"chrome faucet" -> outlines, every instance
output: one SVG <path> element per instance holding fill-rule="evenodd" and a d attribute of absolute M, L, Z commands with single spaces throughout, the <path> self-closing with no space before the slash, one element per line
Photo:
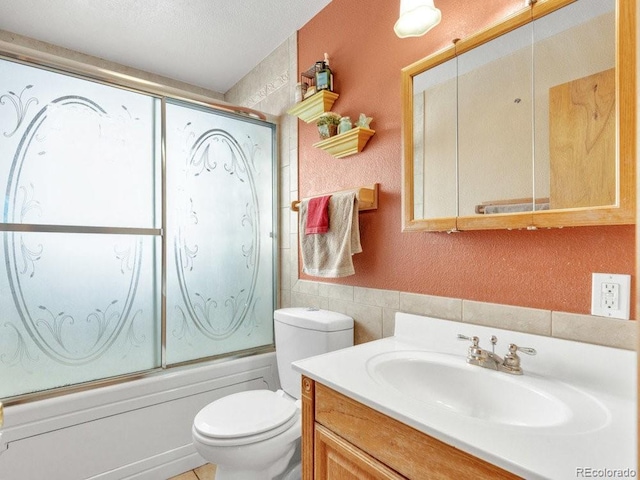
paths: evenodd
<path fill-rule="evenodd" d="M 514 344 L 510 344 L 508 352 L 503 359 L 495 353 L 495 346 L 497 342 L 497 337 L 491 336 L 492 352 L 482 349 L 479 345 L 479 338 L 476 336 L 470 337 L 460 334 L 456 337 L 461 340 L 467 340 L 473 342 L 468 350 L 467 359 L 467 363 L 481 367 L 517 375 L 523 375 L 520 358 L 517 354 L 518 351 L 531 355 L 536 355 L 536 349 L 525 347 L 520 347 Z"/>

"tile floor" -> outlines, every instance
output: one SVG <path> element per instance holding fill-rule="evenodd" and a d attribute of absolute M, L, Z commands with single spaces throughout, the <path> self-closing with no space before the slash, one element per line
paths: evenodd
<path fill-rule="evenodd" d="M 215 480 L 215 473 L 216 469 L 215 465 L 210 464 L 206 464 L 193 470 L 173 477 L 167 480 Z"/>

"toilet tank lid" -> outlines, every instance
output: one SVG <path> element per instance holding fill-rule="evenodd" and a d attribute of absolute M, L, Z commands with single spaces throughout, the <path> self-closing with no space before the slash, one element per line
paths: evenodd
<path fill-rule="evenodd" d="M 319 331 L 337 331 L 353 329 L 353 319 L 346 315 L 336 312 L 314 308 L 302 307 L 294 307 L 292 308 L 286 308 L 275 310 L 274 315 L 275 320 L 285 324 L 307 329 Z"/>

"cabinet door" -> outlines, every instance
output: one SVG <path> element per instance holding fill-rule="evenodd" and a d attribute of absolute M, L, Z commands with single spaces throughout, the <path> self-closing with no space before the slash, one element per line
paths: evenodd
<path fill-rule="evenodd" d="M 405 478 L 367 454 L 363 452 L 329 430 L 316 423 L 315 428 L 315 480 L 400 480 Z"/>

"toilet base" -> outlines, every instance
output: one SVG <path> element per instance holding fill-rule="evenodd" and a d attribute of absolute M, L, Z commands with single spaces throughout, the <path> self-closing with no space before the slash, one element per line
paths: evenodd
<path fill-rule="evenodd" d="M 301 463 L 298 463 L 297 465 L 292 468 L 288 470 L 283 474 L 282 478 L 278 477 L 277 480 L 301 480 L 302 478 L 302 467 Z"/>
<path fill-rule="evenodd" d="M 273 480 L 279 478 L 281 473 L 285 472 L 290 465 L 290 462 L 294 455 L 296 448 L 292 448 L 291 451 L 281 458 L 267 469 L 261 470 L 253 470 L 243 469 L 241 470 L 236 467 L 225 467 L 225 465 L 217 465 L 215 479 L 218 480 Z"/>
<path fill-rule="evenodd" d="M 295 451 L 287 466 L 283 472 L 279 475 L 274 478 L 274 480 L 301 480 L 302 476 L 301 471 L 302 471 L 301 458 L 301 442 L 297 442 Z"/>

